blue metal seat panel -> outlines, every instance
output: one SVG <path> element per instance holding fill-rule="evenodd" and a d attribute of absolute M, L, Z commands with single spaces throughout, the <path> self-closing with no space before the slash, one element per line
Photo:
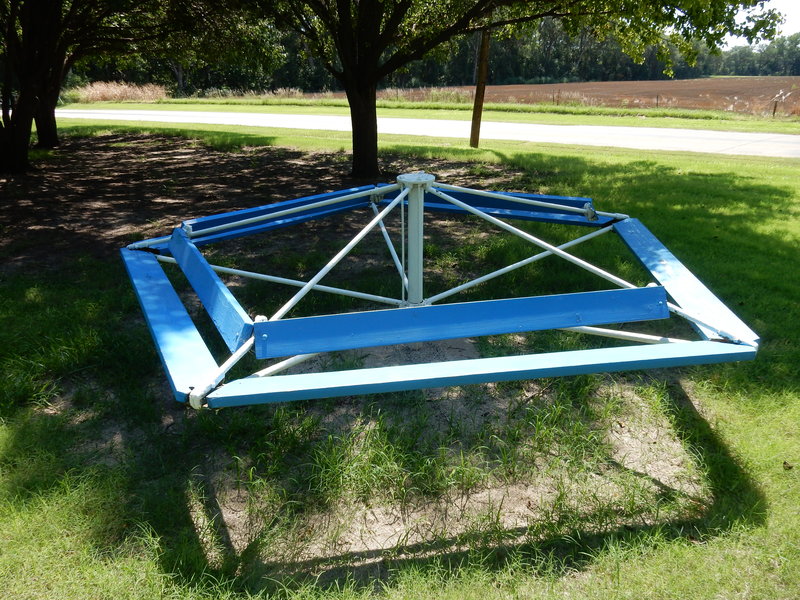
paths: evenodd
<path fill-rule="evenodd" d="M 207 398 L 208 406 L 214 408 L 401 391 L 436 387 L 605 372 L 612 372 L 747 360 L 755 357 L 756 349 L 749 346 L 707 341 L 631 346 L 531 355 L 502 357 L 318 373 L 264 377 L 252 377 L 236 380 L 213 391 Z"/>
<path fill-rule="evenodd" d="M 185 402 L 192 386 L 209 374 L 217 370 L 217 365 L 169 280 L 153 254 L 141 251 L 121 249 L 122 257 L 142 309 L 173 392 L 178 401 Z"/>
<path fill-rule="evenodd" d="M 176 228 L 169 243 L 170 251 L 189 281 L 231 352 L 235 351 L 252 336 L 253 321 L 189 239 L 182 229 Z"/>
<path fill-rule="evenodd" d="M 664 289 L 659 287 L 577 293 L 403 308 L 259 322 L 254 325 L 257 358 L 269 358 L 296 354 L 455 338 L 540 330 L 556 328 L 661 319 L 669 316 Z"/>

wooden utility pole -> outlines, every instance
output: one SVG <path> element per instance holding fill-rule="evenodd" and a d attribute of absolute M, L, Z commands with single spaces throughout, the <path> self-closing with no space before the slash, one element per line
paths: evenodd
<path fill-rule="evenodd" d="M 481 117 L 484 103 L 485 89 L 488 76 L 488 64 L 490 32 L 488 28 L 481 30 L 481 39 L 478 57 L 475 94 L 472 118 L 470 141 L 470 146 L 476 149 L 479 145 Z"/>

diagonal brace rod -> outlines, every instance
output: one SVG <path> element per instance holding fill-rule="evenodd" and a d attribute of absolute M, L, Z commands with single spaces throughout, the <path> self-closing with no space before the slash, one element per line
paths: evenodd
<path fill-rule="evenodd" d="M 215 265 L 209 265 L 211 269 L 218 273 L 240 276 L 269 282 L 283 284 L 298 287 L 303 287 L 307 283 L 304 281 L 269 275 L 243 270 Z M 371 294 L 340 288 L 322 285 L 315 285 L 314 290 L 319 291 L 387 304 L 400 306 L 404 303 L 402 300 Z M 161 255 L 156 257 L 159 261 L 176 265 L 177 261 L 174 258 Z"/>
<path fill-rule="evenodd" d="M 561 328 L 562 331 L 568 331 L 630 341 L 635 341 L 654 344 L 659 343 L 691 343 L 690 340 L 653 335 L 635 332 L 631 332 L 591 326 L 578 326 L 572 327 Z"/>
<path fill-rule="evenodd" d="M 402 283 L 405 290 L 408 288 L 408 279 L 405 273 L 405 270 L 393 244 L 383 220 L 381 220 L 379 224 L 382 233 L 394 263 L 402 279 Z M 375 215 L 378 215 L 378 208 L 374 202 L 370 204 Z"/>
<path fill-rule="evenodd" d="M 432 187 L 430 192 L 499 227 L 549 251 L 554 254 L 572 263 L 621 287 L 630 289 L 639 287 L 627 281 L 566 252 L 555 246 L 501 220 L 452 197 Z"/>
<path fill-rule="evenodd" d="M 398 196 L 377 215 L 341 250 L 310 280 L 268 320 L 276 320 L 280 319 L 290 310 L 326 275 L 393 209 L 408 195 L 408 189 L 404 189 Z"/>
<path fill-rule="evenodd" d="M 426 304 L 431 304 L 492 279 L 542 259 L 553 254 L 553 252 L 547 250 L 482 276 L 433 296 L 426 301 Z M 584 236 L 572 240 L 558 246 L 559 249 L 563 249 L 577 245 L 583 242 L 613 230 L 611 226 L 594 231 Z"/>
<path fill-rule="evenodd" d="M 225 376 L 250 350 L 254 346 L 255 338 L 251 336 L 248 340 L 237 349 L 223 364 L 219 366 L 218 370 L 205 380 L 194 387 L 189 395 L 189 402 L 193 409 L 200 409 L 205 398 L 211 391 L 221 383 Z"/>
<path fill-rule="evenodd" d="M 296 355 L 278 362 L 252 374 L 250 378 L 264 377 L 268 377 L 276 374 L 296 365 L 318 356 L 320 353 L 309 353 Z"/>

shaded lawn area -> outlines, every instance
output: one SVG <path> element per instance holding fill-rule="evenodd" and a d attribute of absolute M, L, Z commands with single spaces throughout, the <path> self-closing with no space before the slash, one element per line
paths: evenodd
<path fill-rule="evenodd" d="M 472 430 L 466 421 L 438 420 L 429 396 L 419 395 L 365 398 L 197 414 L 172 401 L 116 250 L 130 241 L 164 234 L 184 219 L 353 186 L 347 154 L 259 146 L 226 153 L 183 138 L 110 131 L 92 138 L 67 138 L 65 148 L 40 158 L 30 176 L 4 180 L 0 280 L 0 362 L 5 379 L 0 398 L 0 550 L 0 577 L 13 597 L 82 597 L 80 589 L 118 597 L 243 597 L 247 594 L 366 596 L 378 590 L 390 597 L 423 596 L 709 597 L 744 595 L 791 598 L 800 593 L 797 507 L 800 464 L 798 342 L 800 286 L 795 279 L 800 236 L 798 162 L 729 158 L 716 160 L 676 155 L 537 149 L 507 143 L 482 152 L 396 144 L 382 154 L 388 181 L 398 172 L 423 169 L 458 185 L 595 197 L 598 208 L 635 215 L 763 337 L 763 347 L 753 363 L 607 377 L 570 378 L 503 389 L 494 405 L 473 389 L 438 399 L 447 409 L 466 404 L 492 413 Z M 329 509 L 347 501 L 360 517 L 398 501 L 409 516 L 430 517 L 423 509 L 485 492 L 500 482 L 509 490 L 527 486 L 542 497 L 542 514 L 528 527 L 509 525 L 499 504 L 466 526 L 454 519 L 433 538 L 391 545 L 292 555 L 285 546 L 306 541 L 303 526 L 331 534 Z M 641 414 L 652 415 L 651 430 L 666 430 L 677 455 L 650 457 L 639 471 L 609 450 L 610 440 L 628 439 L 619 430 L 640 425 Z M 652 466 L 675 459 L 688 463 L 684 486 L 652 475 Z M 615 480 L 621 496 L 591 498 L 594 477 Z M 432 442 L 414 430 L 414 423 L 438 423 Z M 374 465 L 401 473 L 398 487 Z M 314 233 L 322 240 L 335 229 L 322 224 Z M 471 460 L 454 463 L 455 447 Z M 531 455 L 506 457 L 522 447 Z M 322 469 L 333 462 L 338 476 Z"/>

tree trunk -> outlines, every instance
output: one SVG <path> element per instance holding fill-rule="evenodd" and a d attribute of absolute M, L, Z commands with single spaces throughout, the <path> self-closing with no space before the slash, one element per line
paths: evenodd
<path fill-rule="evenodd" d="M 472 117 L 470 141 L 470 146 L 478 149 L 480 136 L 480 130 L 485 94 L 485 90 L 488 77 L 489 49 L 490 33 L 488 29 L 481 30 L 481 38 L 476 69 L 476 86 Z"/>
<path fill-rule="evenodd" d="M 11 129 L 8 124 L 4 124 L 2 128 L 0 128 L 0 174 L 10 172 L 10 163 L 12 154 L 10 141 L 11 137 Z M 4 202 L 0 200 L 0 207 Z"/>
<path fill-rule="evenodd" d="M 175 62 L 169 61 L 168 64 L 174 75 L 176 82 L 176 94 L 179 98 L 185 96 L 185 72 L 182 64 Z"/>
<path fill-rule="evenodd" d="M 0 172 L 13 173 L 21 173 L 29 169 L 29 148 L 35 109 L 35 96 L 22 90 L 11 113 L 10 122 L 3 127 L 2 135 L 0 135 Z"/>
<path fill-rule="evenodd" d="M 59 89 L 56 89 L 54 94 L 50 91 L 41 97 L 36 107 L 35 118 L 37 137 L 37 142 L 36 146 L 39 148 L 56 148 L 60 143 L 58 135 L 55 113 L 55 109 L 57 105 Z"/>
<path fill-rule="evenodd" d="M 345 83 L 345 89 L 350 109 L 352 130 L 352 176 L 359 178 L 374 178 L 380 176 L 378 161 L 377 115 L 376 106 L 376 83 Z"/>
<path fill-rule="evenodd" d="M 58 147 L 60 143 L 55 114 L 62 86 L 68 72 L 74 60 L 61 53 L 57 53 L 47 68 L 46 75 L 41 83 L 41 87 L 34 117 L 37 131 L 37 148 L 53 148 Z"/>

